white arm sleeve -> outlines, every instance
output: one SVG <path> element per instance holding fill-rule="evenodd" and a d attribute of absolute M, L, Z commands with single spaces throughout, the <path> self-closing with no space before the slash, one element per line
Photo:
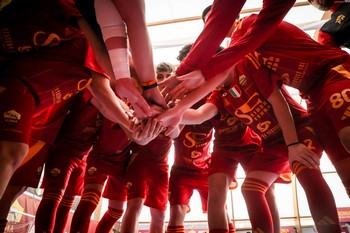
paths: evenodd
<path fill-rule="evenodd" d="M 120 15 L 114 3 L 110 0 L 95 0 L 95 7 L 96 17 L 101 29 L 102 34 L 105 42 L 109 39 L 115 37 L 121 37 L 126 39 L 126 29 L 125 24 Z M 113 69 L 115 79 L 125 78 L 130 77 L 129 61 L 127 48 L 107 48 Z"/>

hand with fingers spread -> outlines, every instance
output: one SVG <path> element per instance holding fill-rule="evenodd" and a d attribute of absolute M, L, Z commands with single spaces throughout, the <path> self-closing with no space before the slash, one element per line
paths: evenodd
<path fill-rule="evenodd" d="M 150 117 L 156 117 L 165 111 L 164 108 L 163 108 L 160 106 L 155 104 L 151 104 L 153 105 L 150 105 L 150 109 L 151 107 L 150 112 L 151 112 Z"/>
<path fill-rule="evenodd" d="M 132 106 L 134 110 L 136 115 L 141 118 L 143 118 L 147 117 L 151 115 L 151 108 L 138 89 L 133 83 L 132 79 L 128 78 L 122 78 L 124 79 L 120 79 L 116 80 L 115 89 L 115 91 L 120 98 L 124 100 L 128 100 Z"/>
<path fill-rule="evenodd" d="M 136 121 L 132 121 L 130 127 L 132 134 L 131 136 L 133 141 L 140 145 L 145 145 L 147 144 L 159 135 L 163 130 L 163 129 L 162 125 L 158 122 L 156 118 L 150 118 L 146 120 L 142 120 L 140 124 Z"/>
<path fill-rule="evenodd" d="M 306 166 L 311 169 L 319 169 L 320 161 L 319 157 L 311 150 L 303 144 L 301 143 L 297 143 L 288 147 L 289 161 L 290 166 L 292 167 L 293 162 L 298 162 Z"/>
<path fill-rule="evenodd" d="M 174 88 L 181 82 L 178 80 L 177 79 L 178 75 L 177 77 L 176 73 L 173 73 L 167 78 L 160 82 L 159 81 L 159 85 L 161 88 L 163 96 L 165 96 Z"/>
<path fill-rule="evenodd" d="M 175 128 L 179 127 L 180 124 L 182 119 L 183 114 L 184 113 L 175 108 L 171 108 L 173 109 L 169 109 L 163 113 L 158 116 L 157 119 L 162 125 L 162 126 L 166 128 L 165 132 L 163 133 L 167 136 L 169 136 Z"/>
<path fill-rule="evenodd" d="M 152 104 L 156 104 L 164 108 L 165 109 L 167 109 L 167 105 L 165 99 L 160 91 L 158 87 L 155 87 L 155 88 L 144 90 L 142 94 L 148 102 L 148 103 Z"/>
<path fill-rule="evenodd" d="M 174 100 L 183 98 L 187 93 L 203 84 L 205 82 L 205 78 L 200 70 L 196 70 L 189 73 L 185 75 L 178 77 L 177 76 L 177 80 L 181 82 L 169 92 L 170 97 Z"/>

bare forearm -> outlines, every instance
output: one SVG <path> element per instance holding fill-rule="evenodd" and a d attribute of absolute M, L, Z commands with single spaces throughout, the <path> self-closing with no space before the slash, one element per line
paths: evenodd
<path fill-rule="evenodd" d="M 277 119 L 280 125 L 285 141 L 287 145 L 291 143 L 298 142 L 298 138 L 294 120 L 288 105 L 285 99 L 281 93 L 278 88 L 276 88 L 273 94 L 270 96 L 269 100 L 273 107 L 274 112 Z"/>
<path fill-rule="evenodd" d="M 218 75 L 214 78 L 206 82 L 197 88 L 192 91 L 183 99 L 176 105 L 177 110 L 182 114 L 188 109 L 201 99 L 204 98 L 204 97 L 218 86 L 224 82 L 231 70 L 231 68 Z"/>
<path fill-rule="evenodd" d="M 127 128 L 129 127 L 129 120 L 128 116 L 125 112 L 125 106 L 121 100 L 116 96 L 112 89 L 109 85 L 109 80 L 106 78 L 98 74 L 93 74 L 93 82 L 89 88 L 95 98 L 92 102 L 101 112 L 107 118 L 112 121 L 120 124 Z"/>

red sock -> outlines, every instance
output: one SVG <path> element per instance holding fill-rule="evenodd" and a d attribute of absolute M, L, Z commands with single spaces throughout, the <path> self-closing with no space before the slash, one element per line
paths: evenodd
<path fill-rule="evenodd" d="M 124 210 L 122 209 L 116 209 L 109 207 L 108 208 L 108 209 L 104 215 L 99 222 L 96 229 L 96 233 L 107 233 L 111 232 L 114 225 L 121 217 L 123 214 Z"/>
<path fill-rule="evenodd" d="M 87 233 L 89 229 L 90 219 L 93 212 L 96 208 L 99 202 L 99 201 L 101 194 L 102 193 L 97 190 L 93 189 L 87 189 L 89 190 L 84 190 L 84 192 L 82 196 L 78 206 L 73 216 L 70 232 L 73 233 Z"/>
<path fill-rule="evenodd" d="M 280 218 L 278 209 L 275 197 L 274 190 L 274 185 L 273 185 L 266 191 L 265 195 L 269 208 L 271 215 L 273 223 L 274 229 L 274 233 L 280 233 Z"/>
<path fill-rule="evenodd" d="M 308 202 L 311 214 L 318 232 L 321 233 L 334 233 L 341 232 L 335 201 L 332 193 L 328 185 L 324 179 L 320 171 L 315 169 L 308 169 L 306 168 L 297 174 L 298 181 L 299 181 L 303 188 L 307 197 Z"/>
<path fill-rule="evenodd" d="M 210 228 L 209 233 L 227 233 L 230 231 L 227 229 L 211 229 Z"/>
<path fill-rule="evenodd" d="M 184 233 L 184 226 L 167 226 L 167 228 L 166 233 Z"/>
<path fill-rule="evenodd" d="M 56 215 L 56 219 L 53 233 L 64 233 L 65 231 L 66 224 L 68 220 L 68 215 L 69 217 L 70 210 L 74 202 L 75 198 L 74 196 L 64 196 L 58 207 Z"/>
<path fill-rule="evenodd" d="M 5 228 L 7 223 L 7 219 L 0 219 L 0 233 L 4 233 L 5 232 Z"/>
<path fill-rule="evenodd" d="M 36 213 L 35 224 L 35 232 L 37 233 L 48 232 L 52 232 L 54 227 L 57 208 L 62 198 L 61 191 L 59 190 L 45 190 L 43 196 L 43 197 L 39 205 Z"/>
<path fill-rule="evenodd" d="M 241 189 L 243 195 L 245 200 L 248 211 L 249 216 L 253 231 L 269 233 L 274 232 L 272 219 L 270 211 L 265 195 L 266 192 L 269 187 L 266 183 L 260 180 L 252 178 L 247 177 L 244 182 Z"/>
<path fill-rule="evenodd" d="M 229 222 L 228 225 L 229 229 L 229 233 L 236 233 L 235 227 L 233 223 L 231 222 Z"/>

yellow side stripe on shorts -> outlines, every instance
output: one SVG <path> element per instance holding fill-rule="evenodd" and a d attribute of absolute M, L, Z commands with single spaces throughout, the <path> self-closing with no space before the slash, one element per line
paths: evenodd
<path fill-rule="evenodd" d="M 45 145 L 46 143 L 40 140 L 39 139 L 36 143 L 29 148 L 29 151 L 25 158 L 24 158 L 22 162 L 19 166 L 20 167 L 22 166 L 35 156 Z"/>

